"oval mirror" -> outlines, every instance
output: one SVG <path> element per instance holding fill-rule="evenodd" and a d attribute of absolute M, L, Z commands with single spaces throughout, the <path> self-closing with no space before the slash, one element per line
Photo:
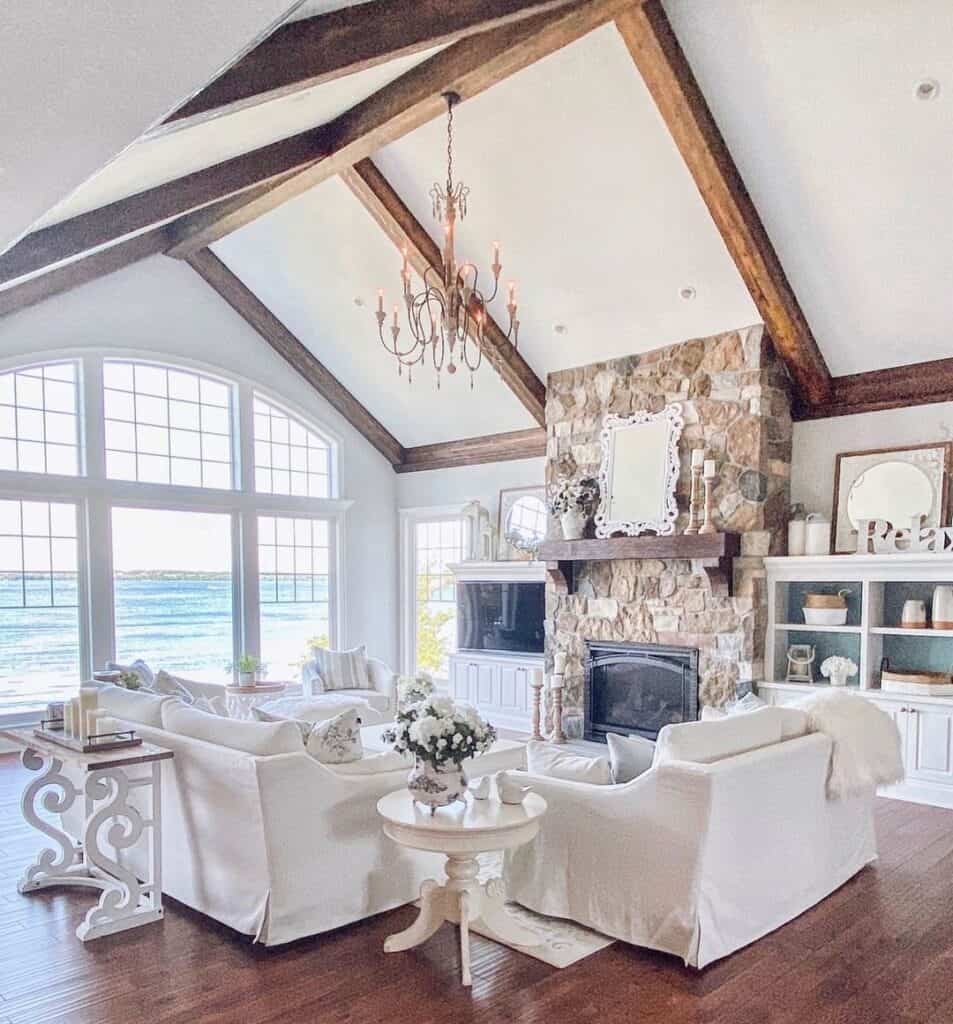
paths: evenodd
<path fill-rule="evenodd" d="M 525 495 L 518 498 L 508 510 L 504 527 L 505 539 L 516 549 L 525 552 L 535 552 L 545 538 L 547 514 L 545 505 L 542 499 L 534 495 Z"/>
<path fill-rule="evenodd" d="M 894 528 L 907 529 L 914 523 L 919 524 L 919 517 L 929 515 L 934 504 L 935 496 L 933 484 L 926 473 L 917 466 L 908 462 L 886 461 L 867 469 L 852 483 L 847 500 L 847 514 L 854 529 L 860 520 L 887 520 Z"/>

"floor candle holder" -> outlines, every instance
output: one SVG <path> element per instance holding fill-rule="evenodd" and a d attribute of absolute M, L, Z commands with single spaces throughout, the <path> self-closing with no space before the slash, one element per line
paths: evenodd
<path fill-rule="evenodd" d="M 541 730 L 541 715 L 542 693 L 543 685 L 541 680 L 539 681 L 531 681 L 530 685 L 533 691 L 532 700 L 532 730 L 531 739 L 537 741 L 544 739 Z"/>
<path fill-rule="evenodd" d="M 554 674 L 551 678 L 550 687 L 552 698 L 553 728 L 550 742 L 556 744 L 564 744 L 567 738 L 563 730 L 563 676 Z"/>

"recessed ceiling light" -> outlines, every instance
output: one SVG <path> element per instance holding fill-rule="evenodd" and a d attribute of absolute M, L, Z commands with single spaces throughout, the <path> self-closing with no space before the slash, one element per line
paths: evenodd
<path fill-rule="evenodd" d="M 916 83 L 914 94 L 917 99 L 925 101 L 934 99 L 939 95 L 940 87 L 939 82 L 932 78 L 924 78 Z"/>
<path fill-rule="evenodd" d="M 363 308 L 365 305 L 365 300 L 360 296 L 356 296 L 353 300 L 354 305 L 359 308 Z"/>
<path fill-rule="evenodd" d="M 685 301 L 692 301 L 696 296 L 696 291 L 694 287 L 690 286 L 684 286 L 679 291 L 679 297 Z"/>
<path fill-rule="evenodd" d="M 566 335 L 568 332 L 568 325 L 561 323 L 555 323 L 552 328 L 554 333 L 560 335 Z"/>

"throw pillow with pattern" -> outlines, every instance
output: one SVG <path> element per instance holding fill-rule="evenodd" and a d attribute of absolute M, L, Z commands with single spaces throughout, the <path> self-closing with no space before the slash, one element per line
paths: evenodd
<path fill-rule="evenodd" d="M 369 680 L 366 647 L 362 645 L 357 648 L 341 652 L 322 649 L 314 649 L 314 665 L 321 679 L 325 691 L 369 688 Z"/>
<path fill-rule="evenodd" d="M 362 720 L 357 709 L 351 708 L 328 720 L 317 723 L 311 730 L 306 741 L 306 750 L 320 762 L 330 764 L 339 764 L 360 760 L 364 754 L 361 733 Z"/>

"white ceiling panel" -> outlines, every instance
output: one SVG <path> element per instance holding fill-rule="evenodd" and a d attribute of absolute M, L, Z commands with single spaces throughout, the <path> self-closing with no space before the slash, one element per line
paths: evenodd
<path fill-rule="evenodd" d="M 128 149 L 47 215 L 42 222 L 42 226 L 73 217 L 125 197 L 165 183 L 306 130 L 326 123 L 441 49 L 437 47 L 408 56 L 295 93 L 194 123 L 176 122 L 153 133 Z"/>
<path fill-rule="evenodd" d="M 953 352 L 953 5 L 949 0 L 721 0 L 717 3 L 666 0 L 665 7 L 833 374 L 843 374 L 950 356 Z M 935 100 L 915 99 L 915 85 L 924 78 L 934 78 L 941 86 Z"/>
<path fill-rule="evenodd" d="M 0 77 L 0 252 L 11 244 L 39 218 L 194 91 L 198 90 L 293 7 L 293 0 L 247 0 L 241 4 L 219 1 L 163 3 L 104 0 L 64 3 L 60 0 L 3 3 L 1 24 L 3 55 Z"/>
<path fill-rule="evenodd" d="M 390 304 L 399 293 L 401 255 L 339 179 L 331 179 L 215 244 L 214 252 L 329 369 L 406 447 L 531 427 L 536 424 L 487 363 L 480 369 L 470 390 L 469 374 L 444 375 L 438 392 L 433 369 L 415 372 L 413 384 L 398 376 L 396 362 L 380 345 L 374 313 L 378 288 L 384 288 Z"/>
<path fill-rule="evenodd" d="M 521 350 L 541 377 L 550 371 L 653 349 L 670 343 L 756 323 L 760 318 L 699 194 L 614 26 L 606 26 L 456 108 L 455 174 L 470 187 L 470 213 L 457 232 L 462 254 L 488 274 L 493 240 L 502 242 L 503 279 L 518 281 Z M 379 152 L 374 159 L 416 216 L 436 236 L 428 192 L 432 181 L 444 178 L 445 124 L 442 120 L 423 127 Z M 501 325 L 506 318 L 504 288 L 492 311 Z M 679 290 L 693 288 L 696 298 L 685 302 Z M 554 333 L 556 324 L 565 325 L 566 333 Z"/>

